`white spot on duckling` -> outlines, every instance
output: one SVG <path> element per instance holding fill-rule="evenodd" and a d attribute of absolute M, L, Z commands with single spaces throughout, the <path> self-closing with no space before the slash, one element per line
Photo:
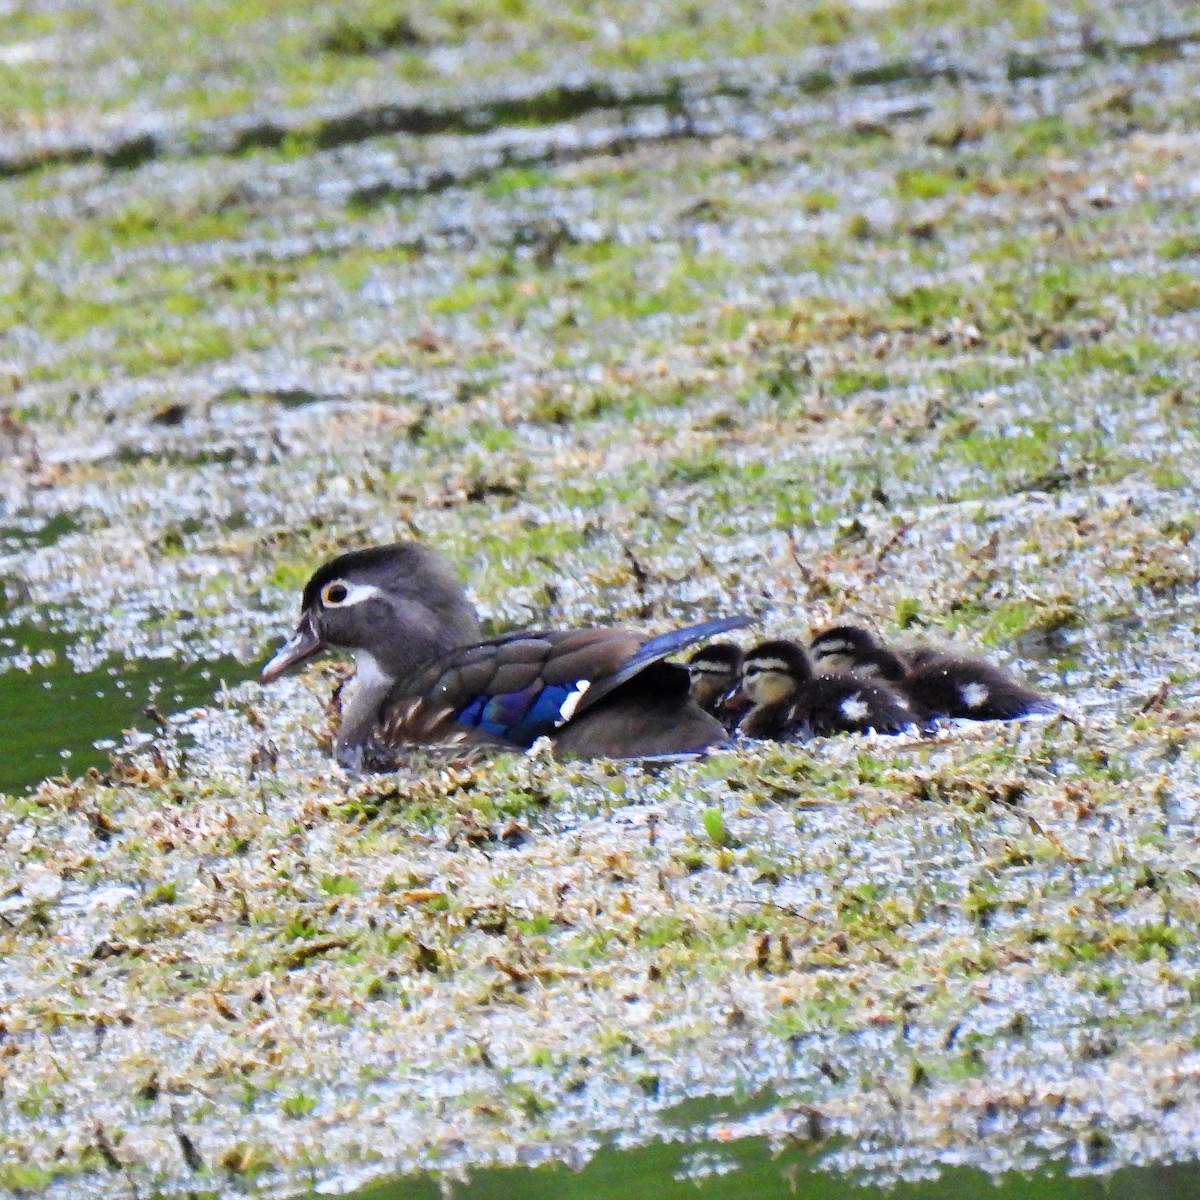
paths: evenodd
<path fill-rule="evenodd" d="M 967 708 L 976 709 L 984 705 L 989 697 L 989 690 L 984 684 L 977 682 L 960 685 L 959 693 L 963 703 Z"/>
<path fill-rule="evenodd" d="M 843 700 L 839 707 L 846 719 L 852 721 L 860 721 L 866 718 L 869 712 L 869 705 L 856 694 Z"/>

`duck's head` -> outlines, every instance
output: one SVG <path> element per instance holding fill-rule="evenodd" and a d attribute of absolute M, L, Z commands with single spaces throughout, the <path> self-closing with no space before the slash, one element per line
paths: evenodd
<path fill-rule="evenodd" d="M 452 570 L 437 553 L 413 543 L 396 543 L 343 554 L 320 567 L 309 580 L 302 595 L 300 619 L 294 633 L 263 669 L 262 678 L 268 683 L 327 647 L 353 652 L 359 667 L 398 678 L 454 647 L 480 639 L 477 616 Z"/>
<path fill-rule="evenodd" d="M 691 695 L 694 702 L 701 708 L 711 713 L 719 710 L 722 701 L 737 683 L 742 660 L 742 649 L 732 642 L 720 641 L 707 644 L 693 653 L 686 663 L 691 677 Z"/>
<path fill-rule="evenodd" d="M 796 642 L 781 639 L 760 643 L 745 653 L 741 668 L 739 693 L 756 708 L 789 702 L 795 699 L 803 686 L 813 678 L 812 665 L 805 650 Z"/>
<path fill-rule="evenodd" d="M 874 673 L 882 667 L 884 656 L 894 657 L 870 631 L 854 625 L 838 625 L 824 630 L 813 636 L 810 645 L 810 652 L 818 670 L 825 674 Z"/>
<path fill-rule="evenodd" d="M 350 651 L 356 662 L 355 681 L 338 736 L 338 757 L 367 739 L 382 701 L 396 681 L 407 678 L 434 659 L 456 647 L 480 640 L 478 618 L 452 569 L 436 552 L 412 543 L 395 543 L 342 554 L 319 568 L 304 587 L 299 621 L 293 634 L 264 667 L 261 678 L 267 683 L 326 648 Z"/>

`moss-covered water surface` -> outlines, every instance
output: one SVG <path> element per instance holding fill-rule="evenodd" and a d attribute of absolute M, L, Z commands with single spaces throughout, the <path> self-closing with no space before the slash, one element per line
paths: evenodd
<path fill-rule="evenodd" d="M 830 1183 L 1059 1175 L 1064 1196 L 1089 1196 L 1090 1176 L 1194 1160 L 1200 1147 L 1197 580 L 1195 468 L 1200 417 L 1196 103 L 1200 5 L 889 4 L 456 4 L 407 9 L 363 0 L 330 13 L 297 4 L 27 7 L 0 15 L 0 226 L 9 251 L 0 265 L 0 653 L 6 797 L 0 810 L 0 1192 L 53 1196 L 342 1190 L 421 1171 L 444 1183 L 500 1166 L 609 1164 L 610 1147 L 675 1151 L 680 1105 L 713 1103 L 685 1124 L 692 1157 L 653 1167 L 664 1178 L 772 1153 Z M 337 674 L 325 663 L 267 690 L 235 678 L 289 630 L 307 573 L 334 551 L 400 536 L 425 538 L 458 562 L 488 625 L 633 621 L 650 627 L 747 610 L 773 635 L 847 618 L 986 649 L 1064 700 L 1062 716 L 913 737 L 747 747 L 671 768 L 415 758 L 395 776 L 349 777 L 330 764 L 324 704 Z M 15 757 L 24 688 L 68 697 L 48 760 Z M 156 714 L 136 719 L 149 678 L 163 679 Z M 57 752 L 116 739 L 88 763 Z"/>

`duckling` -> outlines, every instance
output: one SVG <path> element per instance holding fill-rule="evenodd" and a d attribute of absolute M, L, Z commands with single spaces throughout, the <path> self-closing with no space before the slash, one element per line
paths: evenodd
<path fill-rule="evenodd" d="M 828 628 L 812 637 L 811 652 L 821 669 L 848 671 L 859 677 L 883 680 L 903 692 L 913 707 L 930 716 L 984 720 L 1008 720 L 1032 714 L 1058 711 L 1055 702 L 1023 684 L 1002 666 L 981 658 L 956 655 L 947 650 L 923 643 L 903 650 L 893 650 L 867 630 L 850 624 Z"/>
<path fill-rule="evenodd" d="M 396 543 L 348 552 L 321 566 L 305 585 L 297 630 L 264 668 L 262 678 L 268 683 L 327 647 L 351 651 L 357 664 L 334 749 L 339 762 L 352 767 L 405 744 L 482 742 L 526 748 L 543 735 L 552 739 L 556 753 L 580 757 L 657 757 L 698 753 L 727 739 L 725 727 L 690 700 L 690 673 L 685 666 L 662 661 L 701 640 L 753 623 L 750 617 L 728 617 L 653 636 L 622 628 L 522 631 L 482 640 L 477 616 L 450 566 L 430 548 L 411 543 Z"/>
<path fill-rule="evenodd" d="M 732 713 L 726 700 L 738 681 L 743 655 L 741 648 L 733 642 L 714 641 L 693 652 L 687 661 L 691 682 L 691 696 L 694 703 L 706 712 L 714 716 L 729 728 L 736 723 L 738 714 Z"/>
<path fill-rule="evenodd" d="M 875 682 L 849 675 L 831 674 L 815 675 L 810 657 L 799 643 L 785 639 L 764 642 L 747 651 L 742 664 L 740 690 L 753 707 L 740 721 L 736 731 L 749 737 L 785 740 L 790 737 L 809 735 L 822 736 L 840 732 L 861 732 L 873 729 L 881 733 L 898 733 L 916 724 L 919 718 L 905 698 L 881 681 Z"/>

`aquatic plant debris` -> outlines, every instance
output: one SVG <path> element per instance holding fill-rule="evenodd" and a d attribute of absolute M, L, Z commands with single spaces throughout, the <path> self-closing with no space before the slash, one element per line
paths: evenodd
<path fill-rule="evenodd" d="M 1065 14 L 1040 4 L 593 5 L 578 11 L 532 1 L 398 10 L 356 4 L 336 27 L 310 6 L 76 6 L 0 14 L 6 76 L 0 215 L 12 251 L 0 265 L 0 673 L 118 669 L 122 660 L 263 662 L 293 624 L 300 588 L 314 566 L 344 548 L 416 535 L 457 561 L 489 627 L 630 621 L 655 629 L 751 610 L 771 637 L 858 619 L 897 639 L 931 637 L 995 655 L 1065 702 L 1062 715 L 999 725 L 946 724 L 933 735 L 747 746 L 689 765 L 557 764 L 544 754 L 463 761 L 421 754 L 396 775 L 349 777 L 329 761 L 326 702 L 343 668 L 331 660 L 273 686 L 220 689 L 208 705 L 143 718 L 105 767 L 0 799 L 0 1192 L 47 1197 L 334 1192 L 415 1170 L 454 1180 L 486 1164 L 582 1163 L 598 1146 L 683 1137 L 815 1147 L 824 1168 L 886 1183 L 965 1163 L 990 1171 L 1106 1171 L 1200 1154 L 1197 560 L 1199 4 L 1089 5 Z M 672 1113 L 699 1096 L 746 1109 L 679 1129 Z"/>

